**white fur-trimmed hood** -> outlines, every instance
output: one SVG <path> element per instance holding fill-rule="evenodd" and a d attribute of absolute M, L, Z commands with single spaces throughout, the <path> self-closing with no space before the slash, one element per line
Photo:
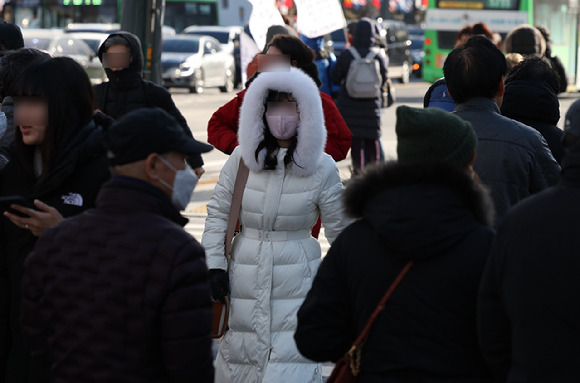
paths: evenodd
<path fill-rule="evenodd" d="M 261 150 L 256 161 L 255 152 L 259 144 L 264 138 L 264 128 L 263 115 L 265 111 L 265 101 L 270 90 L 291 93 L 296 101 L 300 116 L 300 120 L 297 132 L 297 147 L 293 154 L 294 162 L 290 166 L 290 170 L 297 175 L 306 176 L 315 173 L 326 143 L 326 130 L 321 100 L 319 91 L 312 79 L 299 69 L 290 67 L 290 71 L 263 72 L 250 85 L 245 95 L 240 112 L 238 139 L 241 155 L 249 169 L 256 172 L 263 170 L 266 149 Z"/>

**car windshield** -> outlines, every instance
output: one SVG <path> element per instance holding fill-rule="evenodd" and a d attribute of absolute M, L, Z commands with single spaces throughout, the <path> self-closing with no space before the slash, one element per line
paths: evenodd
<path fill-rule="evenodd" d="M 214 31 L 208 30 L 194 30 L 190 33 L 193 33 L 197 35 L 203 35 L 210 36 L 218 40 L 220 44 L 228 44 L 229 40 L 229 32 Z"/>
<path fill-rule="evenodd" d="M 97 39 L 82 39 L 93 51 L 96 55 L 101 44 L 101 41 Z"/>
<path fill-rule="evenodd" d="M 167 39 L 163 44 L 163 52 L 184 53 L 197 53 L 199 50 L 199 40 L 195 39 Z"/>
<path fill-rule="evenodd" d="M 52 40 L 51 38 L 40 38 L 34 37 L 36 38 L 25 38 L 24 41 L 26 47 L 32 48 L 36 48 L 42 50 L 48 50 L 48 48 Z"/>
<path fill-rule="evenodd" d="M 411 40 L 410 38 L 411 44 L 411 49 L 423 49 L 423 42 L 424 40 L 420 38 L 412 38 Z"/>

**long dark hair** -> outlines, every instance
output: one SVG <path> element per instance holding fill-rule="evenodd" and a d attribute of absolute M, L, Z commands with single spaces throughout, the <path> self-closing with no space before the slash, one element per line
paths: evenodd
<path fill-rule="evenodd" d="M 43 164 L 43 170 L 39 181 L 46 177 L 59 161 L 59 157 L 65 154 L 65 149 L 78 130 L 90 122 L 92 118 L 94 96 L 91 83 L 83 68 L 71 58 L 63 57 L 57 57 L 31 65 L 22 72 L 13 87 L 13 95 L 15 99 L 15 107 L 18 108 L 18 99 L 29 97 L 42 99 L 48 103 L 48 122 L 43 143 L 39 147 Z M 16 128 L 15 135 L 15 146 L 18 158 L 23 168 L 34 175 L 33 160 L 35 147 L 24 144 L 20 130 Z"/>
<path fill-rule="evenodd" d="M 290 94 L 287 93 L 270 90 L 266 99 L 265 102 L 266 109 L 262 117 L 264 125 L 264 139 L 259 144 L 255 152 L 256 161 L 258 161 L 258 156 L 260 151 L 265 148 L 266 150 L 266 154 L 264 164 L 264 170 L 274 170 L 277 165 L 277 153 L 280 148 L 277 139 L 272 134 L 269 129 L 265 115 L 267 108 L 267 102 L 273 102 L 290 101 L 289 98 Z M 294 136 L 286 154 L 284 158 L 284 167 L 294 162 L 298 166 L 294 160 L 293 155 L 297 145 L 297 136 Z"/>

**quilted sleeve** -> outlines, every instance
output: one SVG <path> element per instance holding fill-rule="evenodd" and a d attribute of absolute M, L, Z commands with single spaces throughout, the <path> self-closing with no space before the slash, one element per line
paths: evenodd
<path fill-rule="evenodd" d="M 207 206 L 207 217 L 205 223 L 205 229 L 202 238 L 202 245 L 206 250 L 207 264 L 209 269 L 227 269 L 227 261 L 225 257 L 225 238 L 230 208 L 232 200 L 234 184 L 238 169 L 240 157 L 239 150 L 236 149 L 228 159 L 223 167 L 211 198 Z"/>

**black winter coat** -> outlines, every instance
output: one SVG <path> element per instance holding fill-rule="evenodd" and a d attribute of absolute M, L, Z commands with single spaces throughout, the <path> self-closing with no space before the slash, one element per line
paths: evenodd
<path fill-rule="evenodd" d="M 550 87 L 547 83 L 539 81 L 519 80 L 507 82 L 500 113 L 505 116 L 523 123 L 539 131 L 546 141 L 554 157 L 558 163 L 561 163 L 564 153 L 562 142 L 563 131 L 556 126 L 560 117 L 559 103 L 556 91 Z"/>
<path fill-rule="evenodd" d="M 341 84 L 340 91 L 336 101 L 339 110 L 347 125 L 350 129 L 354 138 L 378 139 L 381 135 L 381 107 L 382 103 L 380 97 L 365 99 L 359 99 L 350 97 L 346 89 L 346 80 L 350 65 L 354 58 L 349 50 L 345 50 L 339 57 L 331 74 L 332 80 L 335 84 Z M 353 43 L 353 45 L 361 57 L 365 57 L 374 46 L 375 42 L 373 26 L 369 23 L 359 21 Z M 381 54 L 377 54 L 375 58 L 379 63 L 380 71 L 382 80 L 381 89 L 384 89 L 387 79 L 387 65 L 385 59 Z M 361 28 L 359 24 L 363 24 Z"/>
<path fill-rule="evenodd" d="M 30 200 L 38 199 L 55 208 L 66 218 L 76 215 L 94 206 L 100 186 L 110 177 L 108 162 L 101 128 L 92 123 L 80 129 L 71 140 L 54 169 L 43 182 L 37 184 L 35 177 L 23 169 L 18 160 L 12 159 L 0 174 L 0 196 L 21 195 Z M 28 354 L 21 339 L 20 312 L 20 301 L 23 263 L 36 244 L 37 238 L 27 230 L 19 228 L 2 215 L 0 219 L 0 372 L 0 382 L 4 382 L 4 374 L 2 370 L 7 366 L 5 383 L 21 383 L 29 381 Z"/>
<path fill-rule="evenodd" d="M 480 279 L 494 235 L 488 215 L 493 211 L 489 197 L 475 185 L 464 171 L 444 165 L 429 165 L 417 167 L 392 163 L 372 171 L 345 190 L 345 207 L 350 216 L 360 218 L 341 233 L 322 262 L 311 289 L 298 313 L 298 325 L 295 338 L 299 351 L 306 357 L 316 361 L 335 361 L 347 352 L 390 285 L 406 263 L 412 259 L 415 263 L 397 288 L 372 328 L 369 339 L 362 349 L 360 383 L 391 382 L 491 382 L 490 374 L 478 349 L 476 333 L 476 300 Z"/>
<path fill-rule="evenodd" d="M 116 120 L 128 113 L 137 109 L 158 107 L 163 109 L 175 118 L 188 136 L 193 137 L 185 119 L 176 106 L 168 90 L 151 82 L 142 79 L 143 61 L 142 49 L 139 39 L 133 34 L 126 32 L 119 32 L 110 35 L 107 39 L 117 36 L 124 38 L 130 46 L 132 54 L 132 60 L 128 68 L 116 72 L 105 68 L 109 81 L 94 86 L 96 108 Z M 200 154 L 191 156 L 188 161 L 191 167 L 195 169 L 204 165 Z M 105 51 L 105 42 L 99 47 L 98 55 L 101 60 Z"/>
<path fill-rule="evenodd" d="M 579 255 L 580 243 L 580 164 L 580 150 L 564 157 L 562 177 L 559 185 L 528 198 L 510 209 L 498 231 L 497 237 L 482 279 L 478 311 L 478 332 L 480 345 L 486 359 L 499 381 L 511 383 L 579 382 L 580 338 L 580 259 Z"/>
<path fill-rule="evenodd" d="M 496 210 L 496 222 L 500 222 L 507 210 L 521 200 L 531 195 L 556 184 L 559 177 L 560 169 L 543 137 L 534 129 L 519 122 L 501 115 L 499 107 L 493 100 L 486 98 L 474 98 L 456 106 L 455 113 L 463 119 L 471 123 L 478 137 L 477 155 L 473 167 L 484 184 L 490 189 Z"/>
<path fill-rule="evenodd" d="M 116 176 L 102 188 L 97 201 L 97 207 L 64 222 L 43 235 L 25 265 L 22 311 L 23 331 L 34 357 L 45 361 L 50 367 L 51 381 L 57 383 L 107 382 L 144 383 L 213 382 L 213 367 L 211 329 L 212 308 L 204 250 L 182 227 L 187 222 L 172 205 L 170 199 L 159 189 L 143 181 L 126 177 Z"/>

